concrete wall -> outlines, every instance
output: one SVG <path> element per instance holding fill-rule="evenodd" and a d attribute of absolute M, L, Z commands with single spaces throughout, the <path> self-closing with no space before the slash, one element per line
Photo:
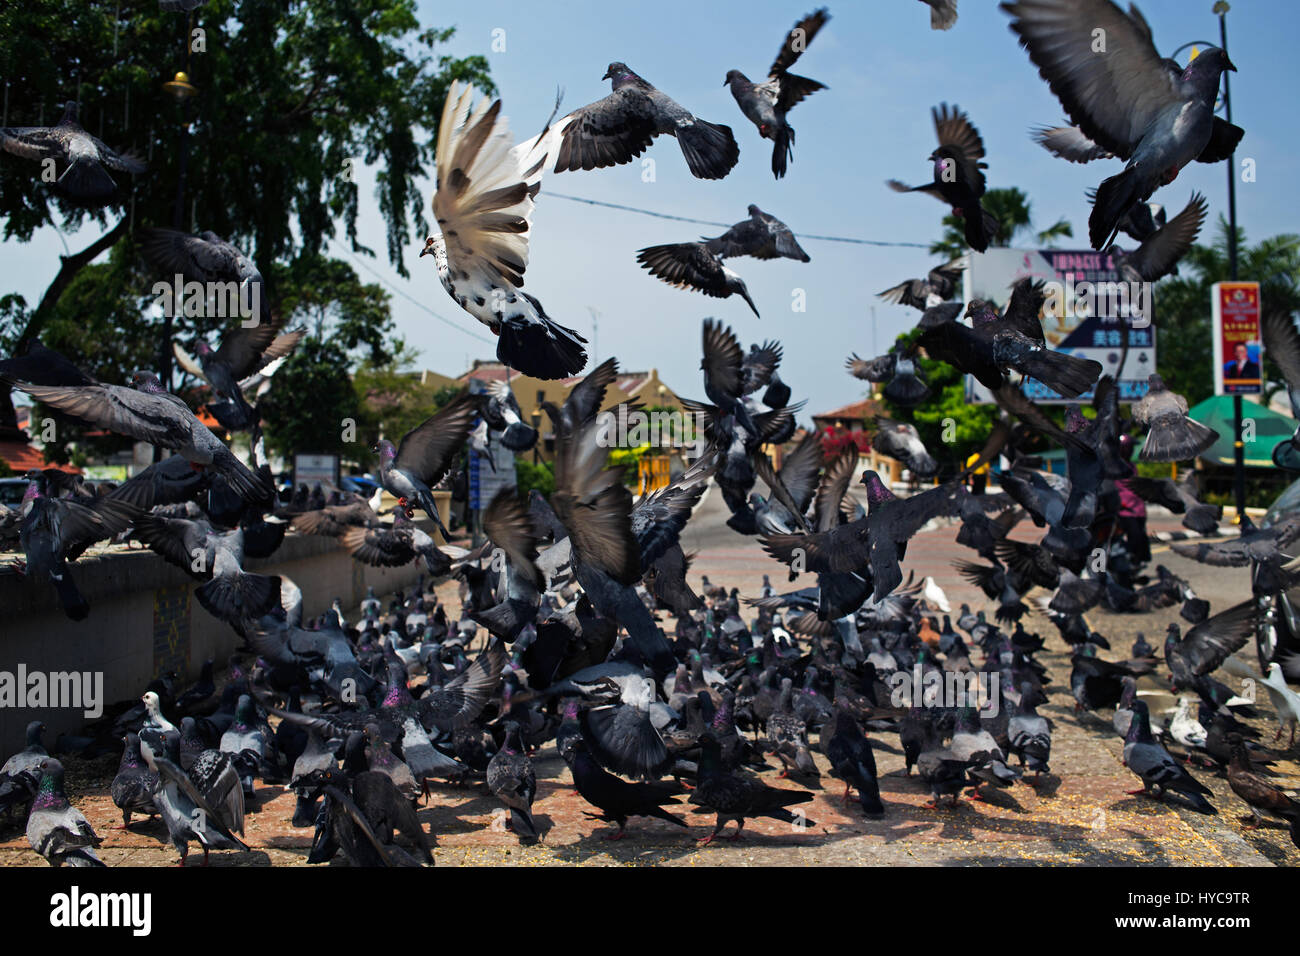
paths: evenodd
<path fill-rule="evenodd" d="M 152 678 L 171 669 L 179 672 L 178 691 L 194 679 L 208 656 L 222 666 L 241 640 L 230 627 L 210 615 L 192 595 L 200 584 L 149 550 L 140 550 L 83 557 L 71 569 L 92 610 L 84 621 L 71 621 L 63 612 L 49 583 L 38 585 L 15 574 L 0 574 L 0 671 L 16 677 L 20 664 L 31 672 L 88 672 L 102 675 L 102 704 L 137 699 Z M 414 584 L 422 564 L 392 569 L 373 568 L 354 561 L 334 539 L 290 534 L 270 559 L 246 561 L 246 570 L 290 577 L 302 591 L 305 617 L 324 613 L 337 596 L 348 609 L 355 607 L 372 585 L 378 595 Z M 78 733 L 86 721 L 81 708 L 31 708 L 11 705 L 0 696 L 0 762 L 22 747 L 25 725 L 36 718 L 47 723 L 46 746 L 51 749 L 58 733 Z M 438 493 L 440 516 L 446 521 L 447 493 Z M 432 522 L 424 517 L 419 526 L 434 535 Z M 0 695 L 11 678 L 0 672 Z"/>

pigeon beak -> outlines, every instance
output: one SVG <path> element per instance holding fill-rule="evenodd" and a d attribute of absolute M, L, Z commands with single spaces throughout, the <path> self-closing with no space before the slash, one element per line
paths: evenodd
<path fill-rule="evenodd" d="M 1233 72 L 1237 72 L 1237 69 L 1230 59 L 1227 59 L 1225 54 L 1226 65 L 1226 69 Z"/>

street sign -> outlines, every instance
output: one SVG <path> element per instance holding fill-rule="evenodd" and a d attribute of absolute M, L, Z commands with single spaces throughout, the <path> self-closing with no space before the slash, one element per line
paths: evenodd
<path fill-rule="evenodd" d="M 1005 308 L 1015 282 L 1026 276 L 1044 280 L 1048 298 L 1040 314 L 1047 344 L 1058 351 L 1101 362 L 1104 372 L 1118 380 L 1121 402 L 1135 402 L 1148 392 L 1148 378 L 1156 369 L 1156 348 L 1153 319 L 1153 301 L 1148 283 L 1135 288 L 1122 280 L 1109 254 L 1088 250 L 1021 250 L 991 247 L 986 253 L 969 253 L 969 264 L 964 273 L 965 302 L 977 297 L 994 303 L 1000 311 Z M 1091 401 L 1092 392 L 1068 400 L 1036 380 L 1026 380 L 1023 391 L 1034 403 L 1070 403 Z M 968 375 L 967 396 L 971 403 L 991 404 L 991 393 Z M 1122 370 L 1119 364 L 1123 353 L 1121 323 L 1128 324 L 1128 350 Z"/>
<path fill-rule="evenodd" d="M 339 459 L 338 455 L 322 454 L 294 454 L 293 469 L 295 487 L 304 484 L 311 486 L 317 483 L 330 487 L 338 487 Z"/>
<path fill-rule="evenodd" d="M 1212 285 L 1212 319 L 1213 361 L 1215 376 L 1215 394 L 1258 394 L 1262 392 L 1262 344 L 1260 318 L 1261 312 L 1259 282 L 1225 281 Z"/>
<path fill-rule="evenodd" d="M 500 443 L 501 432 L 490 431 L 490 456 L 471 448 L 469 460 L 469 507 L 472 511 L 485 509 L 502 488 L 512 488 L 517 486 L 515 453 Z"/>

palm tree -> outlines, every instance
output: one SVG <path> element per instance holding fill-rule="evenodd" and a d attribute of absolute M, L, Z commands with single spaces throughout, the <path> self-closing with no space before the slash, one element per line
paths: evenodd
<path fill-rule="evenodd" d="M 1024 232 L 1032 229 L 1031 204 L 1026 194 L 1017 187 L 988 189 L 981 201 L 985 209 L 995 218 L 999 225 L 997 234 L 991 242 L 992 246 L 1005 247 Z M 950 214 L 943 219 L 944 236 L 930 246 L 930 252 L 951 259 L 964 254 L 967 250 L 963 220 Z M 1034 234 L 1037 246 L 1051 247 L 1060 237 L 1072 237 L 1072 225 L 1066 219 L 1059 219 L 1055 224 Z"/>

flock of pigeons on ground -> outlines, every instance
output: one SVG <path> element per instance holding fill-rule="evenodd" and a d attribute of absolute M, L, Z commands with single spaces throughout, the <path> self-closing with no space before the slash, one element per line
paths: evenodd
<path fill-rule="evenodd" d="M 1256 678 L 1293 743 L 1300 702 L 1286 680 L 1300 678 L 1300 616 L 1287 597 L 1300 573 L 1285 551 L 1300 538 L 1297 516 L 1220 541 L 1181 540 L 1174 550 L 1210 565 L 1251 567 L 1252 595 L 1218 614 L 1163 565 L 1150 574 L 1117 531 L 1122 489 L 1170 508 L 1196 536 L 1218 532 L 1219 509 L 1198 500 L 1192 481 L 1137 479 L 1130 458 L 1138 434 L 1142 461 L 1188 461 L 1217 439 L 1157 377 L 1126 419 L 1115 382 L 1098 363 L 1050 349 L 1043 331 L 1044 285 L 1021 279 L 1005 305 L 954 299 L 961 262 L 944 264 L 883 294 L 923 313 L 911 343 L 848 367 L 905 408 L 926 400 L 921 352 L 973 376 L 993 392 L 1001 413 L 980 454 L 956 477 L 901 498 L 851 448 L 827 461 L 817 434 L 805 434 L 775 467 L 763 449 L 793 442 L 802 405 L 779 375 L 780 343 L 743 344 L 726 324 L 706 319 L 702 331 L 704 400 L 682 402 L 703 421 L 707 449 L 664 488 L 636 497 L 609 458 L 602 412 L 618 361 L 599 364 L 547 411 L 555 438 L 554 492 L 499 493 L 482 513 L 483 545 L 468 550 L 439 543 L 413 521 L 418 508 L 446 535 L 431 494 L 469 446 L 529 450 L 537 440 L 506 383 L 455 397 L 398 442 L 377 441 L 379 482 L 398 502 L 385 522 L 376 500 L 302 488 L 288 504 L 275 499 L 256 403 L 302 336 L 271 315 L 177 356 L 209 392 L 207 407 L 225 431 L 248 433 L 252 461 L 244 462 L 150 372 L 137 372 L 130 387 L 101 383 L 40 343 L 0 363 L 0 379 L 62 415 L 175 452 L 122 484 L 89 489 L 58 469 L 35 470 L 21 508 L 0 511 L 0 543 L 24 552 L 14 566 L 38 587 L 49 581 L 71 619 L 90 614 L 71 565 L 99 540 L 140 542 L 200 581 L 194 596 L 243 640 L 219 695 L 210 661 L 196 685 L 178 695 L 168 674 L 83 737 L 62 739 L 59 753 L 123 753 L 111 793 L 124 818 L 159 816 L 183 863 L 189 848 L 247 850 L 243 824 L 259 781 L 283 783 L 298 795 L 293 824 L 315 829 L 309 863 L 343 856 L 354 865 L 417 865 L 433 861 L 416 806 L 432 785 L 483 779 L 521 840 L 544 839 L 530 812 L 537 791 L 531 756 L 553 741 L 583 799 L 622 836 L 629 817 L 653 817 L 686 828 L 683 802 L 715 817 L 708 843 L 730 822 L 769 816 L 803 829 L 809 790 L 763 780 L 774 765 L 794 784 L 819 776 L 812 742 L 867 816 L 884 814 L 873 752 L 893 736 L 934 799 L 1035 781 L 1050 770 L 1052 722 L 1037 713 L 1050 678 L 1035 656 L 1047 639 L 1024 626 L 1034 608 L 1072 649 L 1071 689 L 1080 712 L 1112 708 L 1128 765 L 1148 794 L 1214 814 L 1195 773 L 1221 772 L 1254 815 L 1282 818 L 1300 847 L 1300 806 L 1268 780 L 1269 757 L 1249 723 L 1254 706 L 1211 675 L 1221 667 Z M 497 103 L 454 83 L 438 129 L 435 211 L 442 233 L 425 241 L 448 294 L 501 337 L 498 356 L 514 370 L 547 378 L 577 376 L 587 365 L 582 336 L 555 323 L 522 287 L 532 210 L 543 174 L 628 163 L 663 133 L 675 136 L 694 176 L 721 179 L 739 159 L 731 129 L 700 120 L 619 62 L 612 64 L 613 92 L 514 146 Z M 1047 148 L 1075 162 L 1116 155 L 1128 165 L 1097 188 L 1089 235 L 1143 282 L 1168 273 L 1194 240 L 1207 210 L 1200 196 L 1170 221 L 1146 201 L 1187 162 L 1225 159 L 1242 132 L 1212 116 L 1223 51 L 1204 50 L 1185 71 L 1158 56 L 1141 13 L 1101 0 L 1015 0 L 1001 8 L 1075 125 L 1040 133 Z M 339 605 L 312 621 L 292 580 L 244 571 L 244 558 L 272 556 L 289 532 L 335 536 L 358 562 L 391 568 L 422 561 L 420 585 L 384 604 L 371 594 L 352 623 Z M 0 807 L 25 814 L 30 844 L 54 865 L 97 865 L 100 838 L 67 798 L 62 763 L 46 753 L 37 721 L 24 748 L 0 768 Z M 738 293 L 758 312 L 726 256 L 808 258 L 786 225 L 751 204 L 749 218 L 715 238 L 642 250 L 639 259 L 657 277 L 717 296 Z M 779 594 L 766 577 L 757 597 L 690 583 L 681 532 L 710 486 L 717 485 L 735 532 L 757 536 L 797 589 Z M 982 138 L 963 112 L 945 104 L 934 110 L 933 183 L 903 190 L 933 193 L 963 218 L 972 249 L 988 246 Z M 829 16 L 822 9 L 799 21 L 761 84 L 732 69 L 726 80 L 744 113 L 774 145 L 772 172 L 785 175 L 794 139 L 787 111 L 822 84 L 787 72 Z M 107 169 L 141 171 L 75 125 L 75 104 L 56 128 L 2 130 L 7 152 L 61 162 L 60 191 L 91 201 L 117 194 Z M 249 258 L 217 236 L 149 229 L 139 249 L 159 272 L 250 287 L 263 279 Z M 964 607 L 955 620 L 938 584 L 903 576 L 909 539 L 944 521 L 979 558 L 956 566 L 997 605 L 993 621 Z M 1161 655 L 1140 639 L 1127 660 L 1111 661 L 1083 614 L 1098 606 L 1126 614 L 1179 605 L 1188 631 L 1171 624 Z M 878 420 L 874 444 L 923 479 L 940 468 L 911 424 Z M 991 683 L 1003 702 L 897 699 L 898 676 Z M 1266 316 L 1266 333 L 1293 390 L 1300 395 L 1300 335 L 1286 316 Z M 1021 380 L 1035 379 L 1071 399 L 1091 394 L 1091 418 L 1070 405 L 1063 429 L 1022 394 Z M 964 479 L 999 456 L 1008 460 L 997 493 L 968 491 Z M 1066 449 L 1066 475 L 1051 473 L 1033 451 L 1045 439 Z M 1168 706 L 1137 683 L 1164 666 L 1173 695 Z M 431 588 L 451 575 L 461 582 L 457 616 Z M 928 0 L 938 28 L 952 26 L 953 0 Z M 1261 675 L 1232 657 L 1255 636 Z M 1036 543 L 1008 536 L 1026 518 L 1044 534 Z M 1108 53 L 1090 48 L 1098 22 L 1110 32 Z M 1112 246 L 1121 229 L 1140 245 L 1128 255 Z"/>

